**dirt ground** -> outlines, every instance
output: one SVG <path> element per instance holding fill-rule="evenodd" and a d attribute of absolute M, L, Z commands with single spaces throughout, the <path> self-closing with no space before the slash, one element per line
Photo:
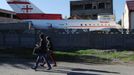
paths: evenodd
<path fill-rule="evenodd" d="M 31 70 L 31 66 L 33 66 L 34 62 L 29 60 L 16 59 L 12 59 L 4 58 L 2 60 L 1 58 L 0 65 L 0 75 L 134 75 L 134 65 L 130 64 L 114 65 L 106 65 L 102 64 L 104 65 L 96 64 L 79 63 L 63 62 L 58 62 L 58 66 L 53 68 L 54 69 L 47 71 L 49 70 L 45 70 L 47 69 L 43 67 L 39 67 L 35 72 L 32 68 Z"/>

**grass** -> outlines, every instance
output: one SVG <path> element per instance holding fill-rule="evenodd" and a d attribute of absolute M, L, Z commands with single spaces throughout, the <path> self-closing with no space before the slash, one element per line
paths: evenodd
<path fill-rule="evenodd" d="M 134 62 L 134 54 L 132 55 L 128 55 L 128 56 L 121 59 L 122 61 L 127 62 Z"/>
<path fill-rule="evenodd" d="M 126 57 L 131 54 L 128 54 L 128 51 L 122 51 L 120 52 L 107 50 L 81 50 L 76 52 L 79 54 L 84 55 L 91 55 L 104 58 L 111 59 L 119 59 L 125 57 Z"/>
<path fill-rule="evenodd" d="M 83 62 L 97 64 L 108 64 L 112 62 L 112 61 L 116 59 L 123 62 L 134 62 L 134 51 L 124 51 L 108 50 L 100 50 L 92 49 L 88 49 L 86 50 L 68 51 L 55 51 L 55 53 L 57 60 L 62 61 L 77 62 Z M 0 54 L 9 54 L 14 56 L 18 58 L 21 58 L 32 59 L 35 57 L 32 54 L 32 49 L 0 49 Z"/>
<path fill-rule="evenodd" d="M 87 57 L 87 58 L 83 59 L 87 61 L 86 62 L 90 61 L 94 61 L 94 63 L 98 62 L 99 63 L 103 63 L 101 62 L 106 63 L 108 63 L 114 61 L 112 60 L 117 60 L 123 62 L 134 62 L 134 52 L 132 51 L 123 51 L 109 50 L 101 50 L 91 49 L 87 50 L 82 50 L 71 52 L 60 52 L 60 51 L 55 53 L 58 55 L 64 54 L 62 55 L 67 56 L 78 57 L 77 60 L 78 58 Z M 90 60 L 87 60 L 88 59 Z"/>

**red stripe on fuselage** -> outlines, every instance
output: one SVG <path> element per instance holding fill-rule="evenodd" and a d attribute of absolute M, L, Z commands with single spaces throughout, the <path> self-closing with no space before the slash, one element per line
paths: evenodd
<path fill-rule="evenodd" d="M 8 4 L 31 4 L 28 2 L 22 2 L 18 1 L 14 1 L 12 2 L 8 2 Z"/>
<path fill-rule="evenodd" d="M 32 13 L 33 14 L 30 13 L 26 14 L 28 13 L 24 14 L 25 13 L 21 14 L 16 14 L 16 16 L 20 19 L 25 20 L 30 19 L 34 19 L 39 20 L 40 19 L 53 20 L 61 20 L 62 19 L 62 15 L 60 14 L 46 14 L 34 13 L 36 14 Z"/>
<path fill-rule="evenodd" d="M 110 28 L 108 27 L 112 28 L 110 27 L 114 28 L 114 26 L 67 26 L 70 28 L 81 28 L 79 27 L 84 28 L 88 28 L 92 27 L 90 28 L 99 27 L 103 27 Z"/>

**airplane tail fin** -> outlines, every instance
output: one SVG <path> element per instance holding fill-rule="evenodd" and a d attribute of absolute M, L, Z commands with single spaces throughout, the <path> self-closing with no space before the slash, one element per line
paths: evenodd
<path fill-rule="evenodd" d="M 42 11 L 33 4 L 28 0 L 7 0 L 7 2 L 11 7 L 17 14 L 23 13 L 27 14 L 28 13 L 44 13 Z"/>

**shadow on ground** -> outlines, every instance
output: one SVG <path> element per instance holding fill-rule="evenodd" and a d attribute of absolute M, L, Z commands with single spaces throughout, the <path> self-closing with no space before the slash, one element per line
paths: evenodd
<path fill-rule="evenodd" d="M 104 70 L 89 69 L 77 68 L 67 67 L 67 65 L 62 65 L 64 66 L 59 66 L 49 71 L 44 68 L 40 68 L 40 67 L 36 70 L 39 72 L 46 72 L 50 73 L 48 72 L 53 73 L 57 73 L 71 75 L 101 75 L 98 73 L 103 73 L 110 74 L 108 73 L 115 74 L 121 74 L 117 72 L 104 71 Z M 30 66 L 33 66 L 33 63 L 32 62 L 34 61 L 30 60 L 19 59 L 11 58 L 0 58 L 1 62 L 0 60 L 0 66 L 1 66 L 5 65 L 10 66 L 16 69 L 28 70 L 32 67 Z M 89 72 L 91 72 L 96 72 L 93 74 Z M 84 73 L 87 72 L 89 73 Z"/>
<path fill-rule="evenodd" d="M 97 74 L 85 73 L 81 73 L 73 72 L 69 72 L 71 73 L 67 73 L 67 75 L 99 75 L 101 74 Z"/>
<path fill-rule="evenodd" d="M 93 64 L 111 64 L 112 62 L 112 60 L 108 59 L 95 56 L 87 55 L 82 56 L 72 55 L 73 56 L 69 55 L 64 55 L 61 54 L 56 56 L 58 59 L 58 61 L 73 62 L 78 63 L 82 62 L 80 63 Z M 65 58 L 65 56 L 66 56 L 66 57 Z"/>
<path fill-rule="evenodd" d="M 101 74 L 97 74 L 93 73 L 95 74 L 91 73 L 86 73 L 78 72 L 74 72 L 70 70 L 71 71 L 59 70 L 50 71 L 40 70 L 36 70 L 39 72 L 46 72 L 50 73 L 48 72 L 53 73 L 57 73 L 70 75 L 99 75 Z"/>
<path fill-rule="evenodd" d="M 0 66 L 4 65 L 8 65 L 6 66 L 10 65 L 12 67 L 19 69 L 27 69 L 32 68 L 30 67 L 34 65 L 30 62 L 32 62 L 32 60 L 23 59 L 13 58 L 0 58 L 1 62 L 0 60 Z"/>
<path fill-rule="evenodd" d="M 57 66 L 59 67 L 54 70 L 46 71 L 48 70 L 43 69 L 39 69 L 36 71 L 41 72 L 46 72 L 57 73 L 61 73 L 69 75 L 102 75 L 99 73 L 112 74 L 121 74 L 118 72 L 114 72 L 102 70 L 93 69 L 89 69 L 77 68 L 66 67 L 62 66 Z M 94 74 L 92 73 L 89 72 L 94 72 Z M 88 72 L 88 73 L 87 74 L 87 72 Z"/>
<path fill-rule="evenodd" d="M 91 69 L 85 69 L 75 68 L 71 70 L 74 71 L 87 71 L 96 72 L 107 73 L 120 74 L 119 72 L 113 72 L 101 70 L 97 70 Z"/>

